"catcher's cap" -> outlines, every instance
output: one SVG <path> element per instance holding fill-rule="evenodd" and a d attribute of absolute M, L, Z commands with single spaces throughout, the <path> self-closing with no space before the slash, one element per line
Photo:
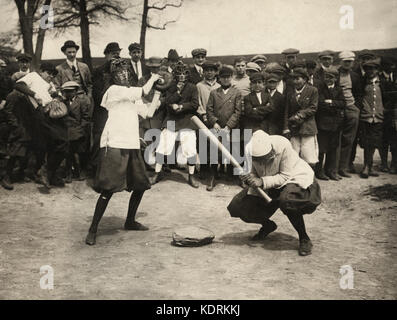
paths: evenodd
<path fill-rule="evenodd" d="M 262 130 L 258 130 L 253 133 L 253 134 L 251 139 L 246 146 L 248 154 L 249 154 L 254 157 L 261 157 L 267 155 L 272 149 L 272 145 L 270 141 L 269 136 L 267 133 Z"/>

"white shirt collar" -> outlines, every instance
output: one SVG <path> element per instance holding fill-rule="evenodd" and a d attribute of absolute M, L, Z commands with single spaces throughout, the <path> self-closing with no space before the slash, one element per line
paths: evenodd
<path fill-rule="evenodd" d="M 274 95 L 277 90 L 277 88 L 272 90 L 270 89 L 268 89 L 269 94 L 272 96 Z"/>
<path fill-rule="evenodd" d="M 73 65 L 77 70 L 77 64 L 76 59 L 72 62 L 70 62 L 67 58 L 66 61 L 67 63 L 70 67 L 71 69 Z"/>
<path fill-rule="evenodd" d="M 295 89 L 295 91 L 297 94 L 301 94 L 304 89 L 305 89 L 306 85 L 306 84 L 301 88 L 303 89 L 297 90 L 299 89 Z"/>

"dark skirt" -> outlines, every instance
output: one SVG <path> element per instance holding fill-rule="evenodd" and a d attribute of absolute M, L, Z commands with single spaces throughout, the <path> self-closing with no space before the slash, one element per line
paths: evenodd
<path fill-rule="evenodd" d="M 315 180 L 306 190 L 296 184 L 290 183 L 280 189 L 274 189 L 266 190 L 267 194 L 274 200 L 270 203 L 267 203 L 263 198 L 253 195 L 247 195 L 248 189 L 243 190 L 234 197 L 227 208 L 231 216 L 242 219 L 244 222 L 263 224 L 279 209 L 286 215 L 295 214 L 301 214 L 301 215 L 313 213 L 321 202 L 321 191 L 318 182 Z"/>
<path fill-rule="evenodd" d="M 134 191 L 144 191 L 150 189 L 151 185 L 147 174 L 144 161 L 140 150 L 134 149 L 123 149 L 106 147 L 108 148 L 101 148 L 99 152 L 99 159 L 94 186 L 94 190 L 100 193 L 104 191 L 112 192 L 112 193 L 124 191 L 125 190 L 129 192 Z"/>
<path fill-rule="evenodd" d="M 322 153 L 326 153 L 330 151 L 332 151 L 338 148 L 340 133 L 340 131 L 327 131 L 319 129 L 318 131 L 317 140 L 318 138 L 319 152 Z"/>
<path fill-rule="evenodd" d="M 360 146 L 363 148 L 381 148 L 382 144 L 383 128 L 383 123 L 371 123 L 363 121 L 360 121 L 359 126 L 359 138 Z"/>

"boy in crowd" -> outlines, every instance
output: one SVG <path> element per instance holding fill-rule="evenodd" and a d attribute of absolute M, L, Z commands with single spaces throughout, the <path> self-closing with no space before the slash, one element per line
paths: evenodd
<path fill-rule="evenodd" d="M 318 90 L 307 83 L 309 77 L 305 69 L 299 68 L 295 68 L 292 74 L 294 86 L 294 90 L 287 92 L 285 117 L 287 117 L 288 125 L 291 136 L 291 144 L 295 151 L 313 168 L 318 161 L 318 157 L 317 128 L 315 120 L 315 115 L 317 111 L 318 103 Z"/>
<path fill-rule="evenodd" d="M 246 72 L 247 64 L 245 58 L 238 58 L 234 60 L 235 75 L 232 79 L 231 84 L 238 89 L 243 97 L 249 94 L 250 92 L 250 82 L 249 77 Z"/>
<path fill-rule="evenodd" d="M 382 97 L 383 91 L 383 84 L 380 83 L 378 73 L 380 66 L 376 60 L 364 62 L 363 66 L 365 73 L 363 87 L 364 88 L 363 93 L 362 106 L 360 114 L 360 143 L 364 150 L 364 167 L 359 177 L 366 178 L 370 176 L 378 176 L 378 173 L 373 171 L 373 156 L 376 149 L 380 150 L 382 146 L 383 123 L 384 119 L 384 110 Z"/>
<path fill-rule="evenodd" d="M 344 116 L 345 102 L 343 92 L 336 82 L 338 75 L 338 69 L 331 67 L 323 71 L 324 81 L 321 82 L 318 89 L 319 91 L 319 99 L 318 110 L 316 116 L 316 120 L 318 129 L 319 161 L 316 167 L 315 173 L 317 178 L 323 180 L 330 180 L 329 179 L 338 181 L 340 179 L 337 173 L 337 150 L 339 146 L 341 126 Z M 326 158 L 325 167 L 323 165 L 324 157 Z"/>
<path fill-rule="evenodd" d="M 263 55 L 258 55 L 254 56 L 251 60 L 251 62 L 257 63 L 256 64 L 260 67 L 262 71 L 264 70 L 266 65 L 267 57 Z"/>
<path fill-rule="evenodd" d="M 239 127 L 239 123 L 241 110 L 242 94 L 236 87 L 232 86 L 232 79 L 233 71 L 231 68 L 223 66 L 219 71 L 219 75 L 221 87 L 210 92 L 210 94 L 207 106 L 207 111 L 209 127 L 214 129 L 218 134 L 222 131 L 228 136 L 232 138 L 231 130 Z M 215 177 L 217 173 L 217 164 L 211 164 L 212 173 L 209 186 L 207 188 L 208 191 L 212 191 L 215 186 Z M 228 174 L 232 176 L 233 169 L 231 165 L 228 166 Z M 240 140 L 234 142 L 231 138 L 232 145 L 240 144 Z"/>
<path fill-rule="evenodd" d="M 280 76 L 275 73 L 270 73 L 265 75 L 266 90 L 269 94 L 274 111 L 270 114 L 269 121 L 269 135 L 282 135 L 283 131 L 286 126 L 284 119 L 285 105 L 285 96 L 278 92 L 277 89 L 278 84 L 281 80 Z"/>

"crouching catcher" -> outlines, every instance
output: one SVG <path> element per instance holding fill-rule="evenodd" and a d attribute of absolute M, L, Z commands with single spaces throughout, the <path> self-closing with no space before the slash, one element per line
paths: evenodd
<path fill-rule="evenodd" d="M 242 180 L 248 184 L 249 188 L 242 191 L 236 195 L 228 206 L 229 213 L 233 217 L 239 218 L 245 222 L 261 224 L 262 226 L 252 240 L 263 240 L 267 235 L 276 230 L 278 226 L 269 218 L 279 209 L 285 214 L 299 235 L 299 254 L 303 256 L 311 254 L 312 244 L 306 230 L 303 215 L 313 213 L 321 202 L 321 194 L 320 187 L 314 177 L 314 172 L 306 162 L 300 158 L 287 139 L 276 135 L 270 136 L 261 130 L 257 130 L 253 135 L 247 146 L 247 156 L 252 156 L 252 169 L 250 174 L 242 176 Z M 255 190 L 256 187 L 262 188 L 274 200 L 268 204 Z"/>

